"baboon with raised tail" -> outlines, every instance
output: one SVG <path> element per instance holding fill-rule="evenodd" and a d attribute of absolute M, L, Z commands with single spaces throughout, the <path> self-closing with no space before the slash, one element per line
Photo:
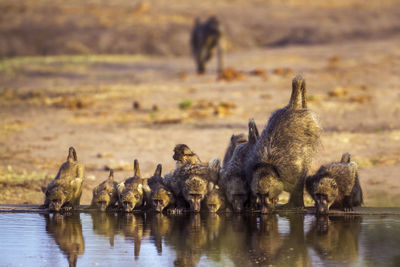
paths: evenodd
<path fill-rule="evenodd" d="M 150 189 L 147 183 L 147 179 L 142 179 L 141 177 L 139 163 L 137 159 L 134 159 L 134 176 L 125 180 L 125 181 L 117 185 L 118 199 L 119 208 L 126 212 L 132 212 L 134 208 L 143 207 L 146 202 L 149 198 L 150 193 Z"/>
<path fill-rule="evenodd" d="M 45 194 L 45 199 L 44 204 L 40 207 L 44 209 L 48 208 L 51 211 L 60 211 L 65 210 L 78 209 L 80 204 L 80 200 L 82 193 L 82 184 L 84 180 L 84 166 L 78 162 L 76 150 L 72 147 L 70 147 L 68 152 L 67 161 L 62 164 L 55 178 L 49 182 L 46 188 L 41 188 Z"/>
<path fill-rule="evenodd" d="M 117 182 L 114 181 L 114 170 L 111 169 L 108 178 L 93 189 L 93 195 L 91 205 L 91 207 L 97 209 L 101 211 L 111 210 L 115 207 L 118 202 Z"/>
<path fill-rule="evenodd" d="M 158 212 L 162 212 L 166 208 L 171 205 L 175 204 L 175 198 L 172 192 L 165 184 L 164 179 L 161 175 L 162 171 L 162 165 L 158 164 L 155 171 L 154 175 L 148 179 L 148 184 L 151 190 L 149 203 L 152 209 Z"/>
<path fill-rule="evenodd" d="M 250 189 L 246 181 L 245 172 L 245 163 L 247 158 L 249 154 L 252 150 L 259 136 L 258 130 L 256 125 L 254 119 L 250 119 L 248 126 L 249 131 L 248 134 L 248 141 L 241 144 L 237 145 L 230 160 L 225 164 L 221 171 L 220 179 L 218 184 L 222 188 L 226 195 L 226 197 L 232 208 L 234 212 L 242 212 L 247 201 L 248 201 Z"/>
<path fill-rule="evenodd" d="M 196 18 L 194 26 L 192 30 L 190 42 L 192 53 L 196 63 L 197 67 L 197 73 L 202 74 L 206 71 L 206 63 L 211 59 L 213 55 L 215 50 L 217 50 L 218 61 L 217 70 L 219 72 L 221 72 L 223 67 L 222 50 L 220 39 L 221 39 L 222 33 L 219 20 L 214 16 L 213 16 L 203 23 L 201 23 L 199 18 Z"/>
<path fill-rule="evenodd" d="M 331 206 L 334 209 L 343 209 L 345 212 L 352 211 L 354 207 L 360 206 L 363 202 L 363 196 L 361 187 L 359 181 L 357 164 L 351 160 L 351 155 L 348 153 L 343 154 L 340 162 L 335 162 L 321 166 L 315 175 L 307 177 L 306 186 L 307 191 L 311 196 L 315 202 L 316 212 L 318 215 L 327 214 Z"/>
<path fill-rule="evenodd" d="M 256 144 L 250 154 L 246 164 L 246 177 L 249 184 L 258 184 L 263 183 L 262 180 L 266 180 L 266 185 L 272 181 L 279 181 L 283 183 L 283 190 L 290 193 L 290 197 L 289 202 L 284 206 L 290 208 L 304 208 L 304 202 L 303 198 L 304 182 L 307 174 L 310 167 L 311 161 L 320 143 L 320 135 L 322 129 L 314 113 L 307 109 L 305 80 L 301 75 L 297 75 L 292 81 L 292 92 L 289 103 L 286 107 L 277 110 L 273 112 L 266 126 L 258 139 Z M 262 202 L 262 199 L 268 199 L 268 193 L 263 195 L 256 192 L 251 192 L 256 195 L 263 211 L 271 209 L 268 203 Z M 258 171 L 258 168 L 264 168 L 264 171 Z"/>

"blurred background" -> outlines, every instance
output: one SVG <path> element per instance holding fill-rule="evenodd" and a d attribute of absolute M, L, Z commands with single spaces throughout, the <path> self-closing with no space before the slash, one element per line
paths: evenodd
<path fill-rule="evenodd" d="M 172 151 L 175 144 L 186 143 L 204 162 L 216 157 L 222 158 L 232 134 L 246 133 L 248 118 L 255 118 L 261 132 L 272 111 L 287 105 L 290 94 L 292 77 L 301 72 L 307 81 L 309 107 L 317 113 L 324 128 L 321 148 L 313 163 L 312 173 L 322 164 L 339 160 L 343 152 L 350 152 L 360 168 L 360 180 L 365 193 L 365 206 L 398 206 L 400 202 L 400 119 L 400 0 L 339 0 L 333 1 L 287 0 L 156 1 L 48 0 L 0 0 L 0 203 L 40 203 L 44 200 L 40 188 L 45 177 L 54 177 L 60 165 L 66 158 L 69 145 L 76 148 L 79 160 L 86 165 L 86 181 L 82 204 L 89 204 L 92 188 L 108 176 L 107 169 L 114 168 L 117 182 L 133 175 L 133 160 L 138 157 L 144 176 L 150 176 L 158 163 L 162 163 L 164 174 L 173 169 Z M 217 77 L 215 57 L 208 63 L 206 74 L 197 76 L 189 45 L 190 35 L 196 16 L 203 21 L 215 14 L 221 22 L 226 72 Z"/>

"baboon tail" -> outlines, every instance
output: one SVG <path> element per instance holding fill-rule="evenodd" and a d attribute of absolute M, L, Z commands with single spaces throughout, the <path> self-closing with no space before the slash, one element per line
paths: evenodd
<path fill-rule="evenodd" d="M 307 106 L 305 97 L 306 91 L 306 89 L 305 80 L 301 74 L 298 74 L 292 81 L 292 94 L 290 99 L 289 106 L 292 109 L 297 109 L 306 108 Z M 300 105 L 300 101 L 301 99 L 301 103 Z"/>
<path fill-rule="evenodd" d="M 139 178 L 141 177 L 139 163 L 137 159 L 135 159 L 134 162 L 134 175 L 135 177 L 139 177 Z"/>

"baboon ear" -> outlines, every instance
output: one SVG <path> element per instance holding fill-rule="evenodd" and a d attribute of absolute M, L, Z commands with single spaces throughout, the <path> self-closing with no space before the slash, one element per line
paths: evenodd
<path fill-rule="evenodd" d="M 141 177 L 139 163 L 137 159 L 135 159 L 134 162 L 134 175 L 135 177 L 139 177 L 139 178 Z"/>
<path fill-rule="evenodd" d="M 154 176 L 158 176 L 161 177 L 162 169 L 162 165 L 160 164 L 158 164 L 155 171 Z"/>
<path fill-rule="evenodd" d="M 117 190 L 120 195 L 123 191 L 125 187 L 125 186 L 124 182 L 121 182 L 121 183 L 117 185 Z"/>
<path fill-rule="evenodd" d="M 345 153 L 342 155 L 341 162 L 344 163 L 350 163 L 351 159 L 351 155 L 349 153 Z"/>
<path fill-rule="evenodd" d="M 76 150 L 75 151 L 74 147 L 71 146 L 69 149 L 68 157 L 67 158 L 68 160 L 77 161 L 77 157 Z"/>
<path fill-rule="evenodd" d="M 248 124 L 249 130 L 248 137 L 249 143 L 254 144 L 259 136 L 258 128 L 257 127 L 255 123 L 254 119 L 250 119 Z"/>
<path fill-rule="evenodd" d="M 108 179 L 111 181 L 115 180 L 114 179 L 114 170 L 112 169 L 110 169 L 110 171 Z"/>

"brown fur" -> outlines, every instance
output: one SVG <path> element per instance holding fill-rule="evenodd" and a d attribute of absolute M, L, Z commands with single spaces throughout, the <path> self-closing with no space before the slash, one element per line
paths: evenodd
<path fill-rule="evenodd" d="M 244 210 L 244 206 L 247 201 L 250 190 L 245 178 L 245 171 L 244 171 L 246 159 L 255 144 L 258 137 L 258 130 L 254 120 L 250 119 L 248 127 L 249 126 L 248 141 L 238 145 L 235 149 L 231 158 L 226 165 L 222 168 L 221 173 L 221 177 L 218 184 L 222 189 L 225 193 L 228 201 L 232 206 L 233 212 L 240 212 Z"/>
<path fill-rule="evenodd" d="M 125 212 L 131 212 L 135 208 L 143 207 L 148 196 L 150 193 L 150 189 L 147 184 L 147 180 L 141 178 L 140 173 L 139 162 L 135 158 L 134 165 L 134 176 L 125 180 L 125 181 L 117 185 L 118 196 L 119 202 L 119 207 Z"/>
<path fill-rule="evenodd" d="M 161 175 L 162 169 L 162 165 L 158 164 L 155 172 L 153 176 L 148 180 L 148 184 L 151 190 L 150 197 L 150 203 L 151 208 L 158 212 L 161 212 L 166 208 L 171 205 L 175 203 L 175 199 L 171 191 L 167 187 L 164 182 L 164 180 Z"/>
<path fill-rule="evenodd" d="M 321 166 L 315 175 L 307 177 L 306 184 L 306 189 L 315 202 L 316 209 L 318 214 L 326 214 L 331 206 L 334 208 L 341 208 L 345 211 L 351 211 L 354 206 L 360 206 L 362 203 L 362 191 L 359 183 L 358 174 L 358 168 L 356 163 L 351 161 L 349 153 L 343 154 L 340 162 L 335 162 Z"/>
<path fill-rule="evenodd" d="M 208 192 L 209 183 L 217 184 L 219 178 L 220 164 L 219 160 L 216 159 L 207 164 L 202 164 L 198 157 L 185 145 L 177 145 L 185 148 L 192 153 L 188 156 L 197 160 L 193 161 L 188 161 L 182 164 L 177 164 L 177 168 L 172 173 L 165 175 L 165 183 L 172 191 L 177 199 L 183 198 L 189 205 L 191 211 L 199 212 L 201 208 L 201 202 Z M 175 160 L 181 160 L 181 157 L 174 157 Z"/>
<path fill-rule="evenodd" d="M 49 183 L 44 191 L 45 197 L 44 205 L 40 206 L 43 208 L 49 208 L 50 211 L 58 211 L 65 210 L 78 209 L 80 204 L 80 200 L 82 192 L 82 184 L 84 180 L 84 168 L 82 164 L 77 161 L 77 157 L 75 149 L 72 147 L 70 147 L 68 156 L 66 162 L 62 164 L 55 178 Z"/>
<path fill-rule="evenodd" d="M 274 112 L 271 116 L 268 122 L 249 157 L 246 163 L 246 177 L 250 185 L 253 179 L 261 179 L 254 176 L 258 174 L 256 166 L 266 164 L 272 166 L 270 173 L 263 173 L 267 179 L 278 179 L 284 184 L 284 190 L 290 193 L 290 198 L 287 207 L 304 207 L 303 199 L 304 181 L 310 166 L 313 157 L 320 142 L 320 138 L 321 128 L 314 114 L 307 108 L 305 92 L 305 81 L 302 76 L 298 75 L 293 79 L 292 86 L 292 94 L 288 105 L 285 107 Z"/>
<path fill-rule="evenodd" d="M 239 134 L 235 135 L 232 135 L 230 141 L 229 145 L 226 151 L 223 161 L 223 166 L 226 166 L 229 161 L 232 157 L 235 149 L 238 145 L 244 143 L 248 141 L 247 137 L 243 134 Z"/>
<path fill-rule="evenodd" d="M 174 151 L 173 159 L 176 161 L 176 168 L 180 167 L 184 164 L 201 164 L 200 158 L 186 145 L 184 144 L 179 144 L 175 146 Z"/>
<path fill-rule="evenodd" d="M 109 210 L 115 207 L 115 206 L 118 201 L 117 182 L 114 181 L 114 171 L 110 169 L 110 173 L 108 178 L 96 187 L 93 190 L 93 196 L 91 206 L 101 211 Z"/>
<path fill-rule="evenodd" d="M 216 17 L 212 16 L 206 22 L 202 23 L 197 17 L 193 28 L 190 42 L 193 56 L 196 62 L 197 68 L 197 72 L 200 74 L 204 73 L 206 69 L 205 65 L 212 57 L 216 48 L 218 53 L 218 72 L 221 72 L 223 67 L 222 56 L 222 48 L 220 44 L 220 40 L 222 33 L 220 27 L 220 23 Z"/>
<path fill-rule="evenodd" d="M 224 209 L 225 207 L 225 195 L 223 191 L 219 186 L 215 185 L 213 188 L 207 195 L 204 202 L 206 207 L 207 207 L 208 211 L 214 213 Z"/>

